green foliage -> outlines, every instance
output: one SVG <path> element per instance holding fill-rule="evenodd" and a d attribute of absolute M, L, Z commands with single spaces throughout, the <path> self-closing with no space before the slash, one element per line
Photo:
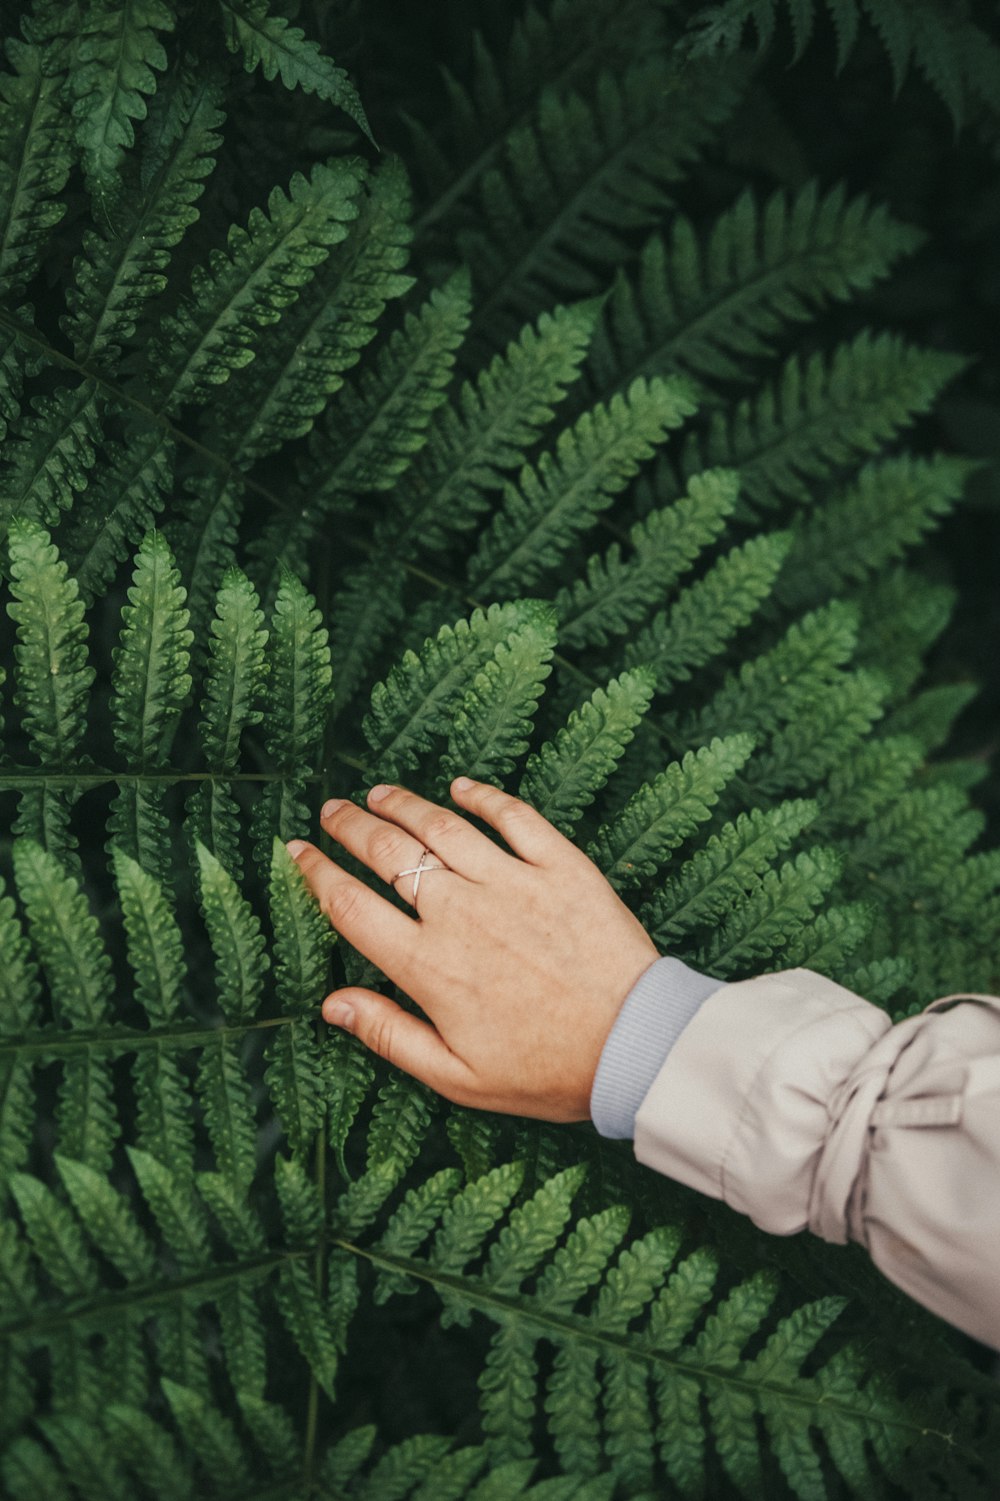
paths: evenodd
<path fill-rule="evenodd" d="M 783 7 L 727 3 L 710 15 L 642 0 L 570 0 L 473 10 L 368 4 L 269 6 L 265 0 L 38 0 L 9 22 L 0 97 L 0 569 L 5 621 L 0 791 L 9 807 L 0 871 L 0 1487 L 15 1500 L 214 1496 L 433 1501 L 614 1501 L 653 1496 L 987 1496 L 997 1464 L 995 1400 L 967 1348 L 852 1259 L 761 1240 L 724 1209 L 694 1203 L 592 1133 L 453 1108 L 319 1019 L 323 995 L 345 986 L 393 989 L 371 961 L 334 936 L 284 841 L 312 836 L 326 795 L 359 797 L 369 778 L 400 779 L 439 802 L 459 772 L 514 789 L 592 855 L 662 948 L 725 979 L 807 964 L 904 1015 L 956 985 L 996 986 L 1000 868 L 970 794 L 978 768 L 949 739 L 971 689 L 928 665 L 955 598 L 920 550 L 975 473 L 926 413 L 966 362 L 881 317 L 876 291 L 922 234 L 809 163 L 744 170 L 747 124 L 773 108 L 744 61 L 714 59 Z M 874 22 L 893 56 L 944 79 L 959 48 L 962 102 L 982 108 L 992 52 L 972 74 L 971 20 L 923 0 L 892 31 L 893 0 L 830 1 L 844 59 Z M 803 48 L 822 8 L 791 6 Z"/>

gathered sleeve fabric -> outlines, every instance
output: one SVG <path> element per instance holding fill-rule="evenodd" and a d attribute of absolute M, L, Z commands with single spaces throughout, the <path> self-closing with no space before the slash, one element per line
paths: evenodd
<path fill-rule="evenodd" d="M 895 1026 L 883 1011 L 833 982 L 808 970 L 793 970 L 721 986 L 702 1003 L 670 1049 L 635 1116 L 635 1153 L 640 1161 L 746 1214 L 765 1231 L 788 1235 L 807 1228 L 828 1241 L 862 1243 L 885 1275 L 920 1303 L 988 1345 L 1000 1349 L 1000 998 L 984 995 L 948 996 Z"/>

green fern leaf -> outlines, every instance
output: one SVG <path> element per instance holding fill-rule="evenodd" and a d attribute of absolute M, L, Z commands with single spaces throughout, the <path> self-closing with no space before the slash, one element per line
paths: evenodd
<path fill-rule="evenodd" d="M 506 142 L 504 166 L 486 170 L 479 186 L 480 217 L 487 227 L 460 231 L 459 248 L 484 294 L 477 304 L 477 323 L 502 332 L 557 296 L 590 294 L 602 286 L 597 267 L 619 264 L 626 253 L 629 233 L 657 222 L 669 200 L 668 189 L 737 102 L 736 78 L 730 69 L 688 67 L 672 73 L 656 57 L 636 62 L 618 77 L 609 70 L 598 75 L 590 98 L 546 88 L 539 97 L 535 118 L 511 132 Z M 563 148 L 566 141 L 574 141 L 572 153 Z"/>
<path fill-rule="evenodd" d="M 232 1487 L 247 1483 L 250 1477 L 245 1451 L 239 1440 L 234 1424 L 214 1403 L 207 1402 L 203 1393 L 164 1377 L 160 1384 L 185 1443 L 197 1456 L 214 1486 Z"/>
<path fill-rule="evenodd" d="M 967 461 L 942 454 L 926 460 L 908 454 L 864 465 L 854 485 L 793 524 L 792 547 L 777 591 L 783 601 L 793 605 L 815 603 L 869 577 L 919 542 L 960 499 L 971 469 Z"/>
<path fill-rule="evenodd" d="M 287 1328 L 321 1389 L 334 1401 L 334 1387 L 338 1364 L 337 1341 L 315 1287 L 311 1271 L 299 1262 L 290 1262 L 281 1267 L 277 1292 L 278 1305 Z"/>
<path fill-rule="evenodd" d="M 232 770 L 238 760 L 240 739 L 245 728 L 260 722 L 263 713 L 256 705 L 261 697 L 266 674 L 265 649 L 268 639 L 257 595 L 247 576 L 235 567 L 227 570 L 218 592 L 215 617 L 212 622 L 209 665 L 202 705 L 201 737 L 209 769 L 221 773 Z"/>
<path fill-rule="evenodd" d="M 103 1421 L 116 1455 L 132 1476 L 164 1501 L 184 1501 L 190 1494 L 192 1479 L 189 1469 L 183 1464 L 176 1441 L 144 1411 L 119 1401 L 110 1405 L 103 1414 Z"/>
<path fill-rule="evenodd" d="M 448 545 L 457 530 L 467 530 L 489 502 L 483 492 L 502 488 L 505 472 L 521 467 L 525 452 L 553 416 L 553 409 L 579 375 L 579 369 L 589 346 L 598 311 L 595 302 L 583 302 L 540 315 L 536 326 L 526 325 L 503 353 L 495 355 L 473 382 L 465 382 L 455 401 L 439 408 L 431 425 L 428 440 L 413 469 L 397 492 L 398 506 L 377 531 L 377 542 L 391 555 L 401 556 L 414 544 L 429 549 Z"/>
<path fill-rule="evenodd" d="M 271 920 L 274 932 L 273 946 L 276 996 L 284 1014 L 314 1015 L 326 986 L 328 957 L 334 934 L 327 919 L 309 890 L 299 868 L 279 838 L 273 841 L 269 891 Z"/>
<path fill-rule="evenodd" d="M 256 1127 L 253 1102 L 238 1043 L 223 1034 L 203 1047 L 198 1062 L 197 1085 L 209 1134 L 220 1171 L 242 1186 L 250 1183 L 256 1170 Z"/>
<path fill-rule="evenodd" d="M 624 656 L 627 665 L 647 664 L 655 675 L 657 688 L 666 693 L 675 682 L 689 680 L 695 668 L 702 666 L 723 650 L 734 634 L 750 621 L 773 590 L 791 543 L 788 533 L 772 533 L 753 537 L 719 559 L 702 579 L 687 587 L 668 610 L 658 613 L 644 630 L 628 642 Z"/>
<path fill-rule="evenodd" d="M 180 1268 L 187 1273 L 204 1270 L 212 1258 L 209 1245 L 209 1220 L 192 1186 L 191 1175 L 179 1166 L 171 1166 L 139 1147 L 126 1147 L 133 1171 L 161 1234 Z"/>
<path fill-rule="evenodd" d="M 116 200 L 120 189 L 119 174 L 126 148 L 134 144 L 134 120 L 145 119 L 147 107 L 144 96 L 154 93 L 158 84 L 153 69 L 161 73 L 167 66 L 166 53 L 156 33 L 173 30 L 176 21 L 171 10 L 159 0 L 98 0 L 85 11 L 70 76 L 77 142 L 83 154 L 83 165 L 90 187 L 104 202 Z"/>
<path fill-rule="evenodd" d="M 132 1076 L 136 1102 L 136 1140 L 139 1148 L 162 1163 L 172 1165 L 180 1171 L 182 1164 L 191 1164 L 194 1156 L 194 1112 L 190 1084 L 167 1044 L 137 1049 L 133 1063 Z"/>
<path fill-rule="evenodd" d="M 323 1082 L 320 1057 L 311 1022 L 300 1020 L 279 1027 L 267 1050 L 268 1064 L 264 1078 L 285 1135 L 293 1152 L 303 1155 L 314 1145 L 316 1134 L 323 1122 L 324 1110 Z"/>
<path fill-rule="evenodd" d="M 453 626 L 442 626 L 435 637 L 428 638 L 419 654 L 408 651 L 386 680 L 374 685 L 370 709 L 363 726 L 375 762 L 387 778 L 394 775 L 392 768 L 416 765 L 420 754 L 432 748 L 432 737 L 446 734 L 451 728 L 454 713 L 481 668 L 492 659 L 495 649 L 523 627 L 530 626 L 539 615 L 540 604 L 531 601 L 497 605 L 474 611 L 468 621 L 459 621 Z"/>
<path fill-rule="evenodd" d="M 329 1144 L 336 1157 L 341 1175 L 347 1180 L 349 1176 L 344 1151 L 351 1129 L 375 1076 L 370 1053 L 355 1039 L 339 1031 L 327 1037 L 322 1052 L 322 1063 L 324 1074 L 324 1093 L 327 1104 L 327 1127 Z"/>
<path fill-rule="evenodd" d="M 613 822 L 602 827 L 587 851 L 616 889 L 640 884 L 644 877 L 653 876 L 666 854 L 694 832 L 698 824 L 708 819 L 721 791 L 746 762 L 755 745 L 751 736 L 738 734 L 687 753 L 681 762 L 674 762 L 652 782 L 643 785 Z"/>
<path fill-rule="evenodd" d="M 468 326 L 472 294 L 467 270 L 459 270 L 433 292 L 418 313 L 407 313 L 404 325 L 381 348 L 374 367 L 363 372 L 359 381 L 344 386 L 332 404 L 321 435 L 311 444 L 319 483 L 318 502 L 334 501 L 340 492 L 365 493 L 390 489 L 427 442 L 432 419 L 446 398 L 458 350 Z"/>
<path fill-rule="evenodd" d="M 221 1173 L 201 1173 L 196 1174 L 198 1192 L 217 1220 L 226 1239 L 241 1257 L 251 1259 L 259 1256 L 266 1248 L 265 1234 L 256 1211 L 249 1201 L 246 1187 L 232 1178 Z"/>
<path fill-rule="evenodd" d="M 294 174 L 287 195 L 277 187 L 270 194 L 267 214 L 256 208 L 251 212 L 246 232 L 234 226 L 229 234 L 229 254 L 216 250 L 207 269 L 198 266 L 193 275 L 191 297 L 165 320 L 148 357 L 148 370 L 156 371 L 155 394 L 163 409 L 170 412 L 191 401 L 209 402 L 214 387 L 228 380 L 232 372 L 250 363 L 260 341 L 260 329 L 277 321 L 332 250 L 346 235 L 359 210 L 360 170 L 358 162 L 343 159 L 314 167 L 309 178 Z"/>
<path fill-rule="evenodd" d="M 398 638 L 399 627 L 406 613 L 405 592 L 410 577 L 404 562 L 375 557 L 371 561 L 352 567 L 338 593 L 338 608 L 333 617 L 331 629 L 332 655 L 337 665 L 334 713 L 338 718 L 364 680 L 365 671 L 387 641 Z"/>
<path fill-rule="evenodd" d="M 811 499 L 815 481 L 862 455 L 876 451 L 930 406 L 944 386 L 964 368 L 962 357 L 910 346 L 895 335 L 864 332 L 836 349 L 828 359 L 818 352 L 803 360 L 793 355 L 777 379 L 757 396 L 741 401 L 731 413 L 714 412 L 704 441 L 692 437 L 685 450 L 684 471 L 689 474 L 714 465 L 729 465 L 740 470 L 743 495 L 758 507 L 774 506 L 784 496 L 803 503 Z"/>
<path fill-rule="evenodd" d="M 919 744 L 906 737 L 882 738 L 859 747 L 856 753 L 834 769 L 825 788 L 817 797 L 823 812 L 823 821 L 828 827 L 865 826 L 880 809 L 893 804 L 910 782 L 924 759 Z"/>
<path fill-rule="evenodd" d="M 515 762 L 527 748 L 532 719 L 545 681 L 551 671 L 549 664 L 557 639 L 554 611 L 543 605 L 518 629 L 495 647 L 493 654 L 476 675 L 455 714 L 446 752 L 441 761 L 441 774 L 449 780 L 461 773 L 479 780 L 495 781 L 512 772 Z"/>
<path fill-rule="evenodd" d="M 17 699 L 32 749 L 45 765 L 67 766 L 84 733 L 87 696 L 95 675 L 87 660 L 87 630 L 78 591 L 43 527 L 19 517 L 11 525 L 8 537 L 13 601 L 7 605 L 7 613 L 18 625 L 18 644 L 13 648 L 18 669 Z"/>
<path fill-rule="evenodd" d="M 16 1174 L 9 1180 L 13 1196 L 28 1234 L 35 1255 L 56 1288 L 68 1297 L 79 1297 L 94 1293 L 99 1285 L 99 1275 L 92 1255 L 88 1249 L 77 1221 L 67 1206 L 40 1180 L 28 1174 Z"/>
<path fill-rule="evenodd" d="M 17 915 L 13 899 L 7 893 L 5 884 L 0 878 L 0 1035 L 16 1035 L 33 1029 L 38 1023 L 38 1004 L 41 992 L 37 966 Z"/>
<path fill-rule="evenodd" d="M 570 717 L 566 725 L 535 754 L 529 756 L 518 794 L 565 834 L 571 835 L 583 812 L 612 773 L 639 722 L 650 706 L 654 684 L 652 673 L 640 667 L 611 680 L 605 689 L 599 688 Z"/>
<path fill-rule="evenodd" d="M 848 200 L 842 184 L 822 195 L 813 181 L 793 197 L 777 191 L 760 207 L 749 189 L 713 225 L 702 241 L 688 218 L 675 216 L 669 238 L 654 235 L 642 249 L 634 283 L 620 273 L 594 344 L 594 367 L 600 388 L 606 389 L 639 375 L 684 370 L 709 380 L 745 380 L 750 359 L 772 355 L 787 324 L 812 318 L 830 300 L 845 301 L 887 275 L 894 261 L 920 247 L 921 233 L 894 220 L 885 209 L 861 197 Z"/>
<path fill-rule="evenodd" d="M 112 858 L 125 927 L 129 961 L 135 976 L 134 994 L 154 1027 L 168 1026 L 180 1010 L 185 977 L 182 934 L 175 915 L 156 881 L 124 852 L 114 848 Z"/>
<path fill-rule="evenodd" d="M 286 89 L 299 88 L 332 103 L 349 115 L 372 141 L 371 132 L 360 100 L 346 73 L 321 52 L 316 42 L 309 40 L 300 28 L 290 25 L 285 17 L 270 11 L 266 0 L 220 0 L 226 43 L 230 51 L 241 54 L 248 73 L 259 67 L 268 81 L 279 75 Z"/>
<path fill-rule="evenodd" d="M 623 563 L 620 543 L 613 543 L 604 555 L 593 555 L 586 564 L 586 576 L 559 590 L 554 603 L 560 620 L 560 639 L 566 646 L 605 645 L 612 635 L 627 633 L 666 595 L 681 574 L 689 568 L 703 548 L 717 537 L 736 504 L 740 482 L 734 471 L 718 470 L 691 477 L 685 497 L 652 513 L 630 529 L 631 556 Z"/>
<path fill-rule="evenodd" d="M 11 1218 L 5 1217 L 0 1226 L 0 1285 L 4 1289 L 4 1311 L 17 1319 L 29 1315 L 39 1302 L 40 1298 L 35 1269 L 32 1264 L 28 1247 Z M 29 1184 L 35 1181 L 25 1176 Z"/>
<path fill-rule="evenodd" d="M 640 910 L 640 920 L 658 945 L 668 949 L 697 927 L 717 922 L 759 874 L 815 820 L 818 810 L 817 803 L 803 799 L 778 803 L 775 807 L 741 812 L 734 823 L 728 823 L 695 853 L 655 897 Z"/>
<path fill-rule="evenodd" d="M 34 1082 L 35 1067 L 33 1059 L 15 1055 L 0 1058 L 0 1197 L 5 1196 L 8 1175 L 23 1168 L 29 1157 L 34 1129 L 36 1102 Z"/>
<path fill-rule="evenodd" d="M 277 591 L 268 639 L 270 671 L 267 687 L 267 709 L 263 725 L 264 740 L 273 762 L 280 769 L 301 775 L 312 767 L 320 750 L 332 696 L 331 684 L 333 675 L 328 635 L 312 596 L 295 576 L 285 573 Z"/>
<path fill-rule="evenodd" d="M 289 1476 L 295 1471 L 300 1459 L 300 1441 L 294 1426 L 286 1411 L 276 1403 L 266 1401 L 244 1390 L 239 1390 L 237 1394 L 245 1424 L 253 1434 L 255 1443 L 263 1452 L 273 1475 L 282 1478 Z"/>
<path fill-rule="evenodd" d="M 437 1097 L 422 1083 L 395 1071 L 379 1092 L 367 1133 L 366 1165 L 369 1171 L 389 1167 L 397 1178 L 401 1176 L 418 1155 L 432 1117 Z"/>
<path fill-rule="evenodd" d="M 445 1168 L 408 1191 L 401 1205 L 394 1212 L 376 1246 L 376 1250 L 390 1258 L 411 1256 L 424 1244 L 436 1227 L 442 1214 L 460 1186 L 461 1176 L 455 1168 Z M 395 1293 L 415 1291 L 417 1285 L 412 1278 L 380 1266 L 374 1293 L 375 1302 L 380 1305 Z"/>
<path fill-rule="evenodd" d="M 265 941 L 258 918 L 232 878 L 213 854 L 200 843 L 196 846 L 200 903 L 216 961 L 217 996 L 219 1005 L 228 1022 L 235 1024 L 251 1020 L 260 1005 L 264 978 L 269 967 Z"/>
<path fill-rule="evenodd" d="M 796 938 L 805 924 L 812 921 L 814 911 L 826 897 L 840 873 L 841 861 L 832 850 L 817 848 L 803 853 L 775 870 L 767 871 L 754 890 L 731 910 L 710 941 L 700 952 L 694 963 L 711 973 L 726 978 L 737 975 L 745 967 L 782 951 L 782 945 Z"/>
<path fill-rule="evenodd" d="M 523 466 L 516 484 L 506 483 L 502 500 L 469 563 L 469 583 L 473 591 L 495 595 L 529 588 L 542 574 L 554 567 L 580 532 L 587 530 L 635 474 L 641 462 L 653 456 L 656 446 L 696 408 L 690 388 L 677 377 L 667 381 L 638 379 L 623 393 L 616 393 L 607 404 L 598 404 L 561 433 L 555 451 L 544 454 L 535 468 Z"/>
<path fill-rule="evenodd" d="M 768 747 L 757 757 L 748 771 L 747 780 L 749 786 L 772 795 L 803 791 L 819 782 L 839 763 L 854 752 L 883 713 L 887 685 L 875 675 L 862 669 L 842 676 L 828 686 L 826 692 L 773 736 Z"/>
<path fill-rule="evenodd" d="M 114 651 L 111 710 L 116 746 L 128 766 L 143 770 L 157 769 L 165 764 L 181 713 L 190 691 L 189 648 L 193 639 L 180 578 L 168 545 L 161 533 L 149 532 L 137 552 L 128 604 L 123 609 L 120 645 Z"/>
<path fill-rule="evenodd" d="M 65 1476 L 49 1450 L 43 1448 L 41 1444 L 22 1435 L 13 1441 L 0 1460 L 0 1471 L 13 1501 L 33 1501 L 36 1497 L 45 1496 L 47 1501 L 72 1501 Z"/>
<path fill-rule="evenodd" d="M 109 1017 L 114 991 L 110 960 L 101 939 L 98 924 L 77 881 L 63 869 L 58 860 L 30 841 L 20 840 L 13 847 L 13 862 L 18 891 L 27 916 L 33 946 L 46 977 L 55 1019 L 74 1027 L 97 1028 Z"/>
<path fill-rule="evenodd" d="M 107 236 L 88 228 L 74 266 L 75 283 L 66 292 L 67 313 L 61 323 L 81 364 L 115 360 L 132 337 L 147 302 L 165 289 L 170 255 L 198 214 L 196 206 L 221 145 L 221 91 L 215 79 L 182 71 L 175 86 L 164 85 L 151 105 L 145 133 L 141 191 L 115 204 L 116 234 Z"/>
<path fill-rule="evenodd" d="M 795 621 L 775 648 L 743 664 L 738 673 L 729 674 L 722 687 L 692 722 L 692 738 L 724 733 L 734 726 L 749 732 L 770 731 L 804 711 L 837 679 L 839 668 L 852 656 L 858 637 L 858 613 L 848 604 L 836 601 Z"/>
<path fill-rule="evenodd" d="M 308 1176 L 299 1159 L 282 1157 L 275 1158 L 275 1179 L 286 1239 L 293 1248 L 313 1245 L 322 1234 L 325 1215 L 317 1186 Z"/>
<path fill-rule="evenodd" d="M 120 562 L 131 552 L 136 536 L 142 537 L 164 507 L 173 478 L 175 451 L 173 441 L 156 429 L 138 433 L 127 445 L 107 444 L 101 472 L 88 487 L 88 508 L 76 511 L 61 547 L 86 603 L 91 607 L 105 592 Z"/>
<path fill-rule="evenodd" d="M 58 199 L 72 164 L 67 120 L 62 105 L 63 79 L 46 69 L 44 50 L 9 36 L 5 49 L 13 71 L 0 76 L 0 298 L 14 300 L 34 277 L 51 232 L 65 214 L 65 204 Z"/>
<path fill-rule="evenodd" d="M 391 157 L 367 183 L 360 211 L 347 236 L 301 292 L 251 366 L 235 374 L 226 391 L 219 418 L 225 450 L 242 467 L 276 450 L 285 442 L 307 434 L 333 394 L 344 385 L 345 372 L 357 363 L 362 349 L 373 338 L 388 301 L 403 295 L 413 285 L 413 278 L 400 274 L 407 261 L 411 234 L 409 222 L 411 208 L 409 184 L 399 161 Z"/>
<path fill-rule="evenodd" d="M 862 902 L 829 907 L 825 912 L 818 914 L 782 950 L 782 962 L 786 968 L 805 968 L 838 979 L 843 971 L 845 959 L 855 952 L 869 935 L 873 922 L 873 910 Z"/>
<path fill-rule="evenodd" d="M 154 1275 L 155 1258 L 152 1244 L 137 1222 L 126 1198 L 111 1186 L 104 1177 L 82 1162 L 56 1155 L 55 1161 L 60 1176 L 78 1216 L 96 1247 L 128 1281 L 150 1281 Z"/>
<path fill-rule="evenodd" d="M 0 516 L 6 521 L 22 515 L 51 527 L 59 520 L 61 511 L 71 508 L 78 493 L 86 489 L 100 438 L 100 403 L 92 381 L 83 381 L 76 385 L 60 387 L 53 395 L 38 396 L 33 402 L 33 415 L 21 424 L 17 438 L 9 440 L 3 455 L 9 469 L 4 482 L 4 497 Z"/>

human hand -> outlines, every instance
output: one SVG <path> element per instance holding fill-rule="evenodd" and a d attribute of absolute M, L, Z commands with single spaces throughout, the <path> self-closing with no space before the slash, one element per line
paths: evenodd
<path fill-rule="evenodd" d="M 507 853 L 466 820 L 400 787 L 375 787 L 368 795 L 369 812 L 345 800 L 325 804 L 320 821 L 329 835 L 386 881 L 417 867 L 425 848 L 430 852 L 417 891 L 418 918 L 409 917 L 304 841 L 291 841 L 289 848 L 334 928 L 416 1002 L 429 1020 L 417 1018 L 386 997 L 358 987 L 338 990 L 323 1001 L 324 1018 L 357 1036 L 366 1046 L 457 1104 L 555 1121 L 589 1119 L 590 1092 L 601 1051 L 626 994 L 659 954 L 650 938 L 591 861 L 530 806 L 490 785 L 459 778 L 450 787 L 454 802 L 498 831 L 513 853 Z M 412 906 L 415 876 L 406 874 L 395 886 Z"/>

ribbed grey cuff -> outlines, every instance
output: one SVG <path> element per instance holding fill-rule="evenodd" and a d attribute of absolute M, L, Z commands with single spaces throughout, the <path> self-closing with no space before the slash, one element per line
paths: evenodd
<path fill-rule="evenodd" d="M 726 982 L 699 973 L 677 959 L 666 957 L 655 961 L 640 977 L 627 996 L 605 1044 L 595 1076 L 590 1103 L 593 1122 L 601 1136 L 618 1139 L 633 1137 L 637 1112 L 674 1043 L 705 1000 Z"/>

